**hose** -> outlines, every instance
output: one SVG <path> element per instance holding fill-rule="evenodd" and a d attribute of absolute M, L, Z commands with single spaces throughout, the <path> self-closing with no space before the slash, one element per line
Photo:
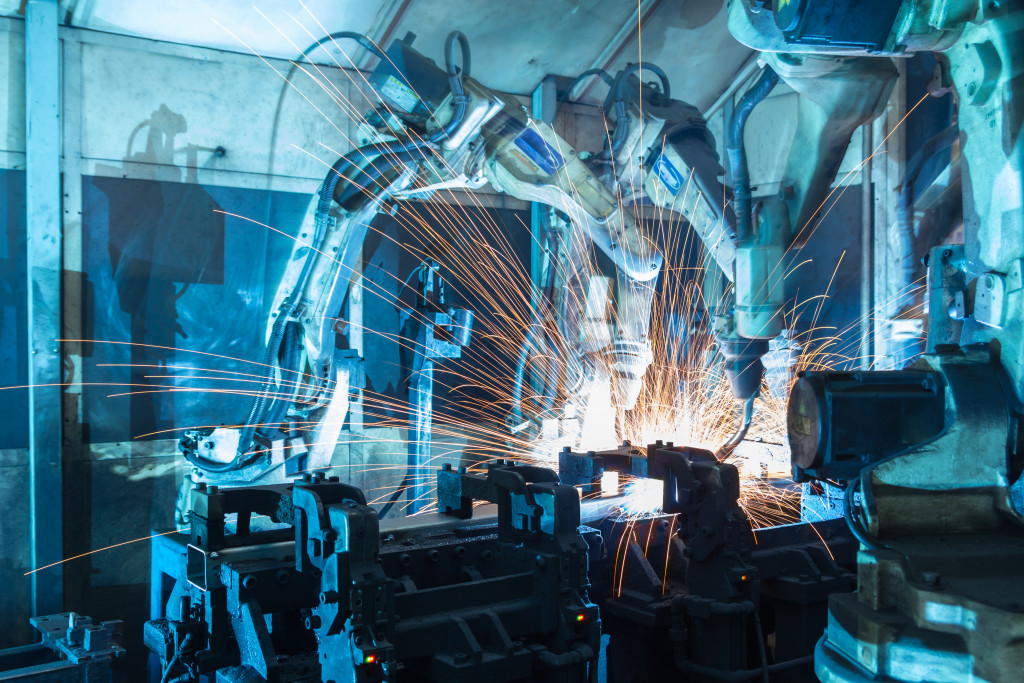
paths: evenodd
<path fill-rule="evenodd" d="M 749 172 L 744 147 L 744 131 L 747 120 L 756 105 L 765 99 L 778 82 L 778 75 L 770 66 L 766 66 L 758 80 L 743 96 L 736 107 L 730 122 L 728 132 L 728 142 L 726 151 L 729 159 L 734 193 L 733 200 L 736 219 L 736 241 L 740 242 L 751 239 L 753 235 L 751 190 Z"/>
<path fill-rule="evenodd" d="M 722 447 L 719 451 L 720 458 L 728 456 L 743 440 L 748 432 L 752 422 L 754 404 L 756 394 L 748 398 L 744 403 L 742 420 L 737 430 L 734 434 Z"/>
<path fill-rule="evenodd" d="M 299 325 L 296 321 L 292 321 L 286 328 L 284 338 L 282 342 L 282 356 L 280 360 L 281 368 L 290 375 L 298 374 L 301 357 L 301 342 L 298 331 Z M 285 399 L 279 396 L 273 398 L 268 409 L 266 416 L 259 424 L 266 425 L 268 436 L 282 427 L 288 406 L 300 390 L 296 381 L 290 394 L 291 399 Z"/>
<path fill-rule="evenodd" d="M 599 68 L 595 68 L 583 72 L 576 77 L 563 92 L 557 103 L 559 105 L 568 99 L 575 88 L 579 86 L 583 81 L 592 76 L 598 75 L 608 86 L 612 86 L 614 82 L 613 78 L 604 70 Z"/>
<path fill-rule="evenodd" d="M 669 80 L 665 72 L 659 66 L 649 63 L 639 62 L 628 66 L 617 76 L 616 101 L 622 101 L 624 97 L 623 87 L 626 77 L 636 71 L 643 70 L 651 71 L 658 75 L 662 84 L 662 95 L 665 100 L 670 100 L 670 85 Z"/>
<path fill-rule="evenodd" d="M 376 184 L 382 190 L 381 178 L 388 172 L 395 169 L 406 169 L 412 161 L 411 153 L 402 152 L 385 158 L 383 162 L 379 165 L 372 162 L 359 171 L 357 175 L 348 180 L 348 185 L 345 189 L 337 198 L 337 202 L 342 205 L 360 194 L 373 194 L 371 187 Z"/>
<path fill-rule="evenodd" d="M 877 550 L 881 547 L 869 534 L 863 526 L 859 513 L 854 513 L 854 495 L 856 491 L 861 485 L 861 477 L 859 476 L 849 482 L 844 493 L 844 518 L 851 532 L 856 539 L 869 550 Z"/>
<path fill-rule="evenodd" d="M 463 83 L 463 77 L 469 77 L 471 68 L 471 53 L 468 40 L 461 31 L 452 31 L 447 37 L 445 45 L 445 60 L 449 86 L 456 109 L 451 121 L 440 131 L 436 132 L 430 139 L 433 143 L 449 137 L 462 124 L 470 97 L 465 94 Z M 455 62 L 455 42 L 459 43 L 462 60 L 462 70 L 457 69 Z"/>

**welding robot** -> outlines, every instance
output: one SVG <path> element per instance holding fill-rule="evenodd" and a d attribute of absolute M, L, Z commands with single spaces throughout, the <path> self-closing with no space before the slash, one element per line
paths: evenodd
<path fill-rule="evenodd" d="M 282 483 L 329 465 L 354 391 L 360 386 L 361 361 L 353 350 L 337 351 L 334 319 L 348 295 L 369 223 L 379 212 L 393 210 L 394 202 L 456 190 L 477 190 L 487 184 L 516 198 L 547 205 L 547 250 L 561 261 L 549 264 L 543 299 L 520 356 L 509 428 L 521 438 L 534 438 L 542 420 L 585 408 L 595 382 L 604 381 L 619 412 L 634 407 L 653 354 L 648 336 L 653 296 L 664 259 L 635 220 L 632 204 L 645 203 L 680 213 L 698 232 L 709 256 L 724 276 L 732 280 L 734 267 L 762 248 L 752 243 L 737 249 L 730 195 L 721 183 L 722 169 L 705 121 L 696 107 L 672 99 L 664 71 L 651 64 L 633 64 L 614 76 L 597 73 L 610 85 L 605 110 L 611 132 L 598 153 L 578 153 L 545 122 L 533 118 L 516 98 L 491 91 L 470 76 L 470 51 L 465 35 L 453 31 L 446 43 L 444 69 L 412 48 L 413 35 L 394 42 L 385 53 L 363 35 L 341 31 L 316 43 L 353 39 L 382 59 L 368 81 L 379 101 L 362 126 L 373 141 L 334 162 L 311 206 L 276 295 L 268 323 L 264 376 L 247 419 L 239 426 L 188 431 L 180 444 L 192 468 L 179 497 L 179 524 L 186 524 L 191 489 L 199 483 L 222 486 Z M 573 390 L 547 396 L 537 415 L 523 408 L 523 369 L 533 333 L 544 315 L 554 316 L 567 346 L 565 367 L 579 374 L 560 384 Z M 720 341 L 738 398 L 750 404 L 761 382 L 760 348 L 775 329 L 756 320 L 720 328 Z M 615 283 L 604 277 L 605 305 L 595 305 L 590 255 L 582 245 L 595 245 L 616 267 Z M 421 448 L 408 464 L 412 473 L 428 466 Z M 644 83 L 639 76 L 654 72 L 659 81 Z M 562 94 L 566 95 L 582 80 L 576 79 Z M 440 323 L 459 327 L 453 317 Z"/>
<path fill-rule="evenodd" d="M 787 247 L 805 236 L 855 128 L 879 114 L 897 75 L 892 59 L 923 51 L 942 53 L 939 74 L 956 93 L 963 179 L 964 243 L 935 246 L 928 255 L 928 352 L 900 371 L 804 372 L 793 385 L 788 408 L 788 428 L 795 479 L 837 482 L 845 486 L 846 520 L 860 543 L 857 593 L 830 597 L 828 628 L 816 648 L 815 672 L 826 683 L 863 683 L 868 681 L 997 682 L 1020 681 L 1024 671 L 1024 537 L 1020 501 L 1022 455 L 1020 402 L 1024 386 L 1024 140 L 1024 3 L 1017 1 L 934 0 L 928 1 L 734 0 L 729 9 L 729 30 L 741 42 L 761 52 L 766 67 L 759 86 L 766 90 L 780 77 L 800 95 L 797 133 L 780 196 L 761 203 L 754 239 Z M 742 311 L 744 295 L 770 282 L 770 261 L 737 269 L 737 311 Z M 738 230 L 741 242 L 751 236 L 737 188 Z"/>

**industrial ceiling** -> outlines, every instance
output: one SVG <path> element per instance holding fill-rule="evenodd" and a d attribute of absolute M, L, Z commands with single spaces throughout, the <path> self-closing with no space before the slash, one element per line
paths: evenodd
<path fill-rule="evenodd" d="M 517 0 L 513 2 L 484 2 L 470 0 L 178 0 L 172 3 L 131 2 L 127 0 L 65 0 L 60 7 L 65 24 L 101 31 L 238 52 L 254 52 L 264 56 L 290 58 L 327 33 L 342 30 L 361 31 L 384 45 L 410 31 L 417 34 L 416 48 L 440 61 L 444 38 L 450 30 L 462 30 L 472 42 L 474 75 L 492 88 L 526 95 L 547 74 L 572 76 L 594 66 L 613 71 L 630 62 L 651 61 L 668 72 L 676 97 L 705 108 L 714 101 L 752 54 L 730 36 L 726 28 L 725 0 L 638 0 Z M 332 55 L 321 53 L 314 60 L 370 67 L 373 60 L 352 43 L 329 47 Z M 22 0 L 0 0 L 0 14 L 17 15 Z M 594 83 L 582 92 L 582 98 L 603 98 L 602 86 Z"/>

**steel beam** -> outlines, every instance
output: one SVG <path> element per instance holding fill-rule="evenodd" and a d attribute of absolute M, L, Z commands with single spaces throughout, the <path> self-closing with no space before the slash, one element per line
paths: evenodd
<path fill-rule="evenodd" d="M 637 39 L 642 39 L 642 29 L 662 3 L 662 0 L 638 0 L 635 9 L 613 38 L 596 58 L 589 68 L 598 68 L 608 71 L 613 67 L 629 45 Z M 596 83 L 592 78 L 584 85 L 583 89 L 575 99 L 582 100 Z"/>
<path fill-rule="evenodd" d="M 31 521 L 30 526 L 30 561 L 33 569 L 61 561 L 63 551 L 61 405 L 61 361 L 58 341 L 61 316 L 61 293 L 60 152 L 58 0 L 28 0 L 26 7 L 26 230 L 28 365 L 29 448 Z M 31 574 L 32 615 L 63 612 L 63 572 L 60 564 Z"/>

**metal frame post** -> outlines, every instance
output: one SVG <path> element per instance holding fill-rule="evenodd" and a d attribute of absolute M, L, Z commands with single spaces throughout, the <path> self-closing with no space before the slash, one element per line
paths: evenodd
<path fill-rule="evenodd" d="M 63 553 L 61 403 L 61 363 L 59 342 L 61 311 L 60 133 L 59 90 L 60 83 L 58 23 L 58 0 L 29 0 L 26 4 L 25 42 L 26 62 L 26 231 L 28 366 L 30 501 L 30 560 L 33 570 L 60 561 Z M 37 615 L 63 612 L 63 572 L 61 564 L 31 574 L 32 614 Z"/>
<path fill-rule="evenodd" d="M 531 299 L 536 306 L 539 302 L 542 285 L 545 276 L 546 252 L 546 237 L 542 221 L 542 212 L 549 210 L 546 205 L 536 202 L 531 202 L 531 278 L 534 284 L 534 290 Z M 557 109 L 557 98 L 556 77 L 548 74 L 535 89 L 532 94 L 531 116 L 535 119 L 554 126 Z"/>

